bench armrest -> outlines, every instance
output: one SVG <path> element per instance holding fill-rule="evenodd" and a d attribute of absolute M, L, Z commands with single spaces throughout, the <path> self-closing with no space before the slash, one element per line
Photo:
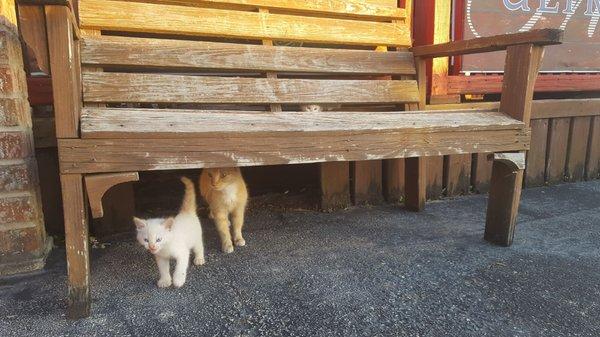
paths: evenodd
<path fill-rule="evenodd" d="M 428 58 L 461 55 L 490 52 L 504 50 L 511 46 L 525 44 L 531 44 L 540 46 L 562 44 L 563 31 L 558 29 L 540 29 L 527 32 L 492 36 L 452 42 L 441 44 L 421 46 L 410 48 L 415 57 Z"/>

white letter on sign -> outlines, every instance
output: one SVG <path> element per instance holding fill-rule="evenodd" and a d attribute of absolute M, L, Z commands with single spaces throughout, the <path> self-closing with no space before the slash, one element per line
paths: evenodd
<path fill-rule="evenodd" d="M 538 9 L 538 12 L 543 13 L 558 13 L 559 9 L 559 5 L 558 3 L 553 7 L 547 7 L 548 5 L 549 0 L 541 0 L 540 3 L 540 5 Z"/>
<path fill-rule="evenodd" d="M 510 0 L 503 0 L 504 5 L 508 10 L 515 11 L 521 9 L 521 10 L 526 12 L 530 11 L 530 9 L 528 5 L 528 0 L 519 0 L 515 3 L 514 3 Z"/>

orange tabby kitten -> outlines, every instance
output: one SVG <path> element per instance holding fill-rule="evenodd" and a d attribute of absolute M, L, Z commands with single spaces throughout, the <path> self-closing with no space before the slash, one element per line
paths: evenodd
<path fill-rule="evenodd" d="M 247 188 L 239 168 L 221 168 L 219 169 L 203 169 L 200 179 L 200 189 L 203 197 L 209 205 L 210 211 L 210 218 L 214 219 L 220 237 L 223 252 L 228 253 L 233 252 L 233 246 L 229 228 L 230 224 L 229 219 L 229 214 L 231 216 L 233 231 L 233 243 L 237 246 L 245 246 L 245 241 L 242 235 L 242 229 L 244 222 L 244 215 L 248 197 Z"/>

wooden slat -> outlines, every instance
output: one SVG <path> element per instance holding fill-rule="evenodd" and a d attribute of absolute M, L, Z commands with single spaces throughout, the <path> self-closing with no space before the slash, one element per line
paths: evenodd
<path fill-rule="evenodd" d="M 491 130 L 522 129 L 524 124 L 497 112 L 443 112 L 426 114 L 417 112 L 370 112 L 366 114 L 362 112 L 325 112 L 319 113 L 297 112 L 286 114 L 277 114 L 252 112 L 152 109 L 87 108 L 83 108 L 82 117 L 82 138 L 158 138 L 163 137 L 178 138 L 208 135 L 220 135 L 285 133 L 291 135 L 298 133 L 331 133 L 353 131 L 368 131 L 373 132 L 402 130 L 408 132 L 470 131 Z"/>
<path fill-rule="evenodd" d="M 504 50 L 511 46 L 532 44 L 540 46 L 560 44 L 563 36 L 563 31 L 556 29 L 540 29 L 527 32 L 501 35 L 477 38 L 469 40 L 455 41 L 447 43 L 414 47 L 410 50 L 418 57 L 438 57 L 462 55 L 488 52 Z"/>
<path fill-rule="evenodd" d="M 28 73 L 42 73 L 46 75 L 50 75 L 50 69 L 47 36 L 45 22 L 45 12 L 43 7 L 39 6 L 28 6 L 18 5 L 18 12 L 21 38 L 25 47 L 24 55 L 28 61 L 26 65 L 28 69 Z"/>
<path fill-rule="evenodd" d="M 472 156 L 471 180 L 471 184 L 475 193 L 487 193 L 489 190 L 492 171 L 493 161 L 493 154 L 487 153 L 477 153 Z"/>
<path fill-rule="evenodd" d="M 574 117 L 571 121 L 570 132 L 567 153 L 567 161 L 565 175 L 565 179 L 569 181 L 582 181 L 585 175 L 585 164 L 588 147 L 589 135 L 591 123 L 591 117 Z"/>
<path fill-rule="evenodd" d="M 266 39 L 323 43 L 351 44 L 356 45 L 374 45 L 407 46 L 411 45 L 409 28 L 403 23 L 390 23 L 359 21 L 290 15 L 225 10 L 191 7 L 138 3 L 121 1 L 87 0 L 80 3 L 80 20 L 82 28 L 116 31 L 136 32 L 241 38 L 262 40 Z M 155 16 L 160 12 L 160 20 Z"/>
<path fill-rule="evenodd" d="M 183 138 L 135 139 L 103 139 L 59 140 L 61 167 L 62 172 L 109 172 L 241 166 L 289 164 L 336 161 L 353 161 L 468 153 L 479 151 L 490 152 L 526 150 L 529 146 L 530 133 L 526 130 L 470 131 L 455 131 L 446 132 L 422 133 L 414 133 L 403 131 L 374 131 L 328 132 L 318 134 L 303 132 L 290 135 L 290 133 L 271 133 L 256 138 L 256 134 L 240 135 L 220 135 L 187 139 Z"/>
<path fill-rule="evenodd" d="M 405 206 L 408 210 L 417 212 L 423 210 L 425 206 L 426 198 L 427 158 L 419 157 L 413 157 L 405 159 Z"/>
<path fill-rule="evenodd" d="M 548 147 L 548 152 L 546 166 L 546 178 L 547 182 L 552 184 L 564 181 L 564 176 L 567 154 L 569 132 L 571 119 L 569 118 L 555 118 L 550 121 Z"/>
<path fill-rule="evenodd" d="M 530 152 L 528 150 L 527 157 L 525 185 L 528 187 L 539 186 L 543 186 L 545 183 L 546 153 L 548 141 L 549 121 L 548 119 L 537 119 L 531 121 L 532 136 Z"/>
<path fill-rule="evenodd" d="M 325 162 L 320 165 L 321 206 L 322 211 L 330 211 L 347 208 L 351 205 L 350 198 L 350 162 Z"/>
<path fill-rule="evenodd" d="M 600 83 L 598 74 L 544 74 L 538 77 L 535 87 L 535 92 L 595 92 L 600 91 Z M 455 76 L 448 76 L 447 81 L 448 94 L 452 94 L 456 95 L 463 94 L 487 94 L 500 93 L 502 89 L 503 75 L 475 75 L 469 76 L 457 75 Z"/>
<path fill-rule="evenodd" d="M 319 14 L 339 17 L 362 18 L 374 20 L 382 20 L 401 19 L 406 17 L 406 12 L 403 8 L 398 8 L 373 1 L 349 0 L 285 0 L 281 1 L 265 0 L 146 0 L 143 2 L 161 4 L 169 4 L 189 6 L 222 8 L 223 9 L 234 9 L 251 10 L 257 8 L 264 8 L 281 12 L 290 12 L 302 14 Z"/>
<path fill-rule="evenodd" d="M 368 80 L 319 80 L 297 79 L 236 78 L 172 75 L 115 73 L 84 73 L 84 102 L 140 102 L 163 103 L 244 103 L 248 104 L 289 103 L 389 103 L 416 102 L 418 98 L 416 81 Z"/>
<path fill-rule="evenodd" d="M 176 40 L 105 36 L 84 38 L 82 45 L 82 62 L 87 65 L 184 69 L 252 70 L 257 71 L 333 73 L 415 75 L 414 60 L 410 52 L 379 53 L 374 51 L 319 48 L 289 47 L 267 47 L 258 45 Z"/>
<path fill-rule="evenodd" d="M 591 125 L 589 147 L 588 157 L 586 163 L 586 179 L 595 179 L 600 178 L 600 116 L 594 117 Z"/>
<path fill-rule="evenodd" d="M 382 161 L 378 160 L 367 160 L 365 161 L 357 161 L 352 164 L 354 165 L 353 174 L 353 201 L 355 205 L 375 205 L 380 203 L 383 201 L 382 180 Z"/>
<path fill-rule="evenodd" d="M 392 203 L 399 203 L 404 200 L 405 186 L 405 159 L 391 159 L 383 161 L 383 170 L 384 196 L 387 202 Z"/>

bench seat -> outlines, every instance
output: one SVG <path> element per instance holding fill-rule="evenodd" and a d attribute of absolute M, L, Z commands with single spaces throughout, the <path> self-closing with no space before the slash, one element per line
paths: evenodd
<path fill-rule="evenodd" d="M 248 166 L 359 160 L 370 160 L 482 152 L 527 150 L 529 146 L 529 130 L 523 123 L 496 111 L 458 110 L 454 111 L 330 112 L 315 113 L 293 112 L 279 113 L 243 111 L 220 111 L 151 109 L 84 108 L 81 119 L 82 139 L 64 139 L 59 141 L 61 168 L 64 173 L 83 173 L 178 169 L 207 167 Z"/>

